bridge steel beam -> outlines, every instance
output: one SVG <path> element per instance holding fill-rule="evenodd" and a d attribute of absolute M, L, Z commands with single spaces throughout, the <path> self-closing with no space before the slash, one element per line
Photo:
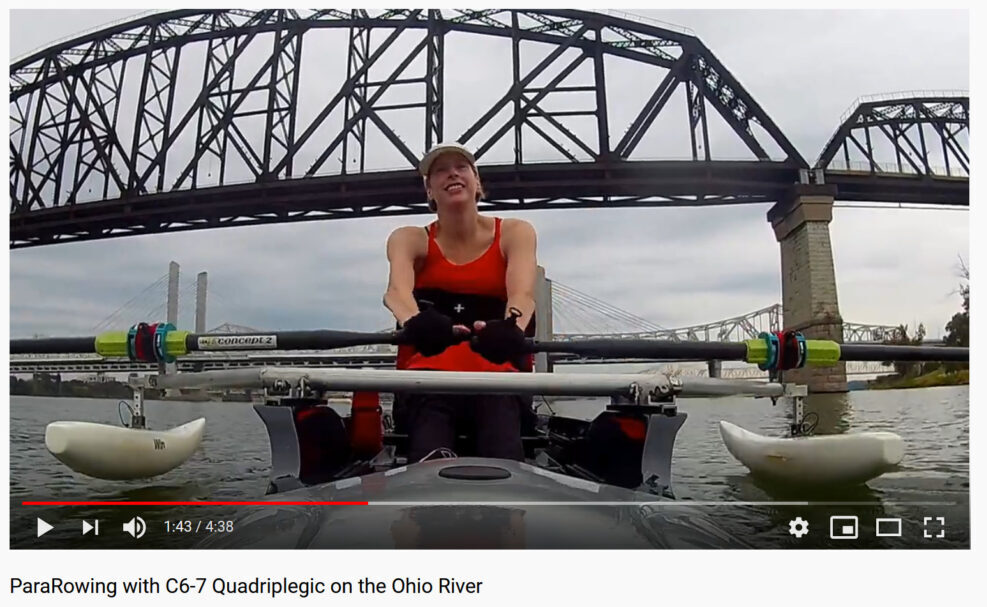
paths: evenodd
<path fill-rule="evenodd" d="M 475 150 L 490 197 L 482 203 L 486 211 L 611 206 L 686 206 L 775 202 L 809 165 L 755 99 L 697 37 L 650 22 L 576 10 L 181 10 L 153 14 L 44 49 L 11 64 L 11 248 L 144 234 L 269 223 L 428 213 L 415 167 L 422 152 L 439 140 L 454 139 Z M 483 81 L 491 96 L 454 123 L 449 106 L 449 44 L 501 43 L 513 77 Z M 643 96 L 620 116 L 611 112 L 613 62 L 635 66 Z M 658 155 L 692 160 L 645 161 L 659 126 L 669 123 L 669 115 L 690 129 L 689 141 L 672 143 Z M 337 53 L 326 52 L 335 38 L 326 31 L 339 29 L 348 44 Z M 371 161 L 389 155 L 397 164 L 383 170 Z M 712 119 L 733 135 L 711 137 Z"/>
<path fill-rule="evenodd" d="M 894 96 L 861 102 L 850 112 L 824 148 L 813 168 L 824 175 L 824 182 L 837 185 L 839 201 L 848 201 L 931 204 L 953 206 L 969 206 L 969 98 L 966 94 L 951 93 L 938 95 Z"/>

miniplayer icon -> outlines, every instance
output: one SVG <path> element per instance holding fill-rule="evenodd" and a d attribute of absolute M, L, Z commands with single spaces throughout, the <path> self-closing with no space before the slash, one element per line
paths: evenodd
<path fill-rule="evenodd" d="M 830 521 L 830 539 L 857 539 L 858 535 L 858 516 L 831 516 Z"/>

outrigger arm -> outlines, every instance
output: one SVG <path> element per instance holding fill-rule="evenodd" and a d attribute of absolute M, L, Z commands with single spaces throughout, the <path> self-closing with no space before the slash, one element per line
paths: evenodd
<path fill-rule="evenodd" d="M 152 376 L 144 378 L 148 388 L 262 388 L 281 392 L 286 389 L 306 386 L 328 391 L 366 391 L 465 394 L 511 394 L 565 396 L 604 396 L 628 398 L 640 403 L 646 399 L 661 401 L 673 396 L 686 397 L 714 397 L 729 396 L 781 397 L 787 394 L 783 384 L 706 378 L 676 378 L 661 373 L 615 374 L 563 373 L 541 374 L 460 372 L 396 370 L 314 368 L 262 367 L 260 368 L 225 370 Z"/>

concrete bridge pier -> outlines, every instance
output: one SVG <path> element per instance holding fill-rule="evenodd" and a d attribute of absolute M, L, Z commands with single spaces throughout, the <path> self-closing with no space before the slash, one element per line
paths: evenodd
<path fill-rule="evenodd" d="M 783 329 L 801 331 L 807 338 L 832 340 L 843 343 L 843 321 L 839 311 L 832 248 L 829 230 L 836 187 L 822 184 L 798 184 L 793 187 L 786 200 L 775 205 L 766 216 L 772 225 L 781 250 Z M 821 393 L 847 392 L 846 363 L 841 361 L 837 366 L 825 368 L 809 368 L 785 372 L 784 380 L 807 384 L 810 392 Z"/>

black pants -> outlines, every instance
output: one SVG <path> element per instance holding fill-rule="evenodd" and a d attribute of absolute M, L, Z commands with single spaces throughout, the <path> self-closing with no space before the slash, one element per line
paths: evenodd
<path fill-rule="evenodd" d="M 423 394 L 416 393 L 401 395 L 402 418 L 409 436 L 408 462 L 416 462 L 434 450 L 443 447 L 454 449 L 457 433 L 465 433 L 475 438 L 476 456 L 517 460 L 524 460 L 521 432 L 522 408 L 526 406 L 526 401 L 520 397 L 505 395 L 469 395 Z"/>

